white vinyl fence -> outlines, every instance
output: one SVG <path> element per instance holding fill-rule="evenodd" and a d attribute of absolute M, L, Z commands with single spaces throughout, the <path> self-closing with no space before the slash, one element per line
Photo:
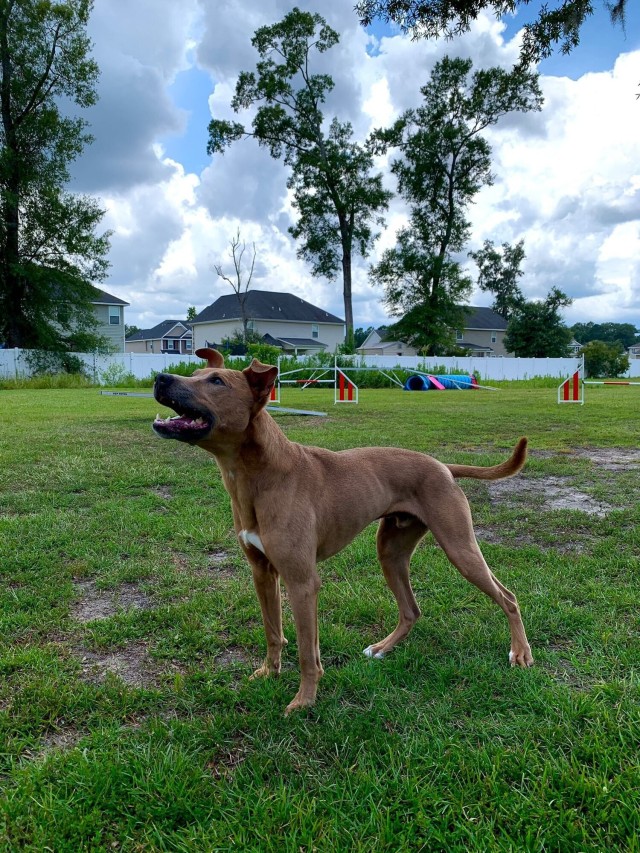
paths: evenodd
<path fill-rule="evenodd" d="M 138 379 L 149 377 L 153 371 L 160 372 L 180 362 L 201 363 L 201 359 L 195 356 L 176 354 L 155 354 L 123 353 L 102 356 L 89 353 L 72 353 L 84 362 L 87 375 L 94 381 L 105 385 L 112 384 L 125 374 L 131 374 Z M 14 349 L 0 349 L 0 379 L 11 379 L 29 377 L 31 373 L 28 362 L 28 350 Z"/>
<path fill-rule="evenodd" d="M 378 367 L 388 370 L 398 367 L 429 373 L 451 373 L 470 374 L 477 372 L 480 381 L 523 380 L 538 377 L 550 377 L 562 379 L 573 373 L 581 362 L 579 358 L 550 358 L 546 359 L 505 357 L 488 358 L 482 357 L 452 357 L 366 356 L 357 360 L 358 367 L 361 361 L 364 366 Z"/>
<path fill-rule="evenodd" d="M 351 361 L 354 367 L 379 367 L 387 371 L 397 367 L 429 373 L 441 371 L 469 374 L 477 371 L 480 381 L 523 380 L 539 377 L 552 377 L 561 380 L 573 374 L 582 361 L 578 358 L 442 357 L 376 356 L 354 356 Z M 160 372 L 179 362 L 200 362 L 199 357 L 179 354 L 150 354 L 126 353 L 104 356 L 87 353 L 73 353 L 83 360 L 88 375 L 95 381 L 105 385 L 112 384 L 125 374 L 131 374 L 137 378 L 150 377 L 153 371 Z M 28 351 L 17 349 L 0 349 L 0 379 L 10 379 L 28 377 L 31 373 L 26 356 Z M 640 376 L 640 359 L 632 359 L 626 377 Z M 302 356 L 296 360 L 302 365 L 306 362 Z M 233 363 L 233 358 L 227 358 L 228 363 Z"/>

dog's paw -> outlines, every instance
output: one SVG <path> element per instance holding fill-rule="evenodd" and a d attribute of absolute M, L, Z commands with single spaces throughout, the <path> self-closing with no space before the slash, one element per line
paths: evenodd
<path fill-rule="evenodd" d="M 524 668 L 530 667 L 534 665 L 534 661 L 530 649 L 527 649 L 520 653 L 516 653 L 512 650 L 509 651 L 509 657 L 508 655 L 509 662 L 512 667 L 518 666 Z"/>
<path fill-rule="evenodd" d="M 380 651 L 373 653 L 374 646 L 370 644 L 363 652 L 364 655 L 370 658 L 380 659 L 384 659 L 384 652 Z"/>

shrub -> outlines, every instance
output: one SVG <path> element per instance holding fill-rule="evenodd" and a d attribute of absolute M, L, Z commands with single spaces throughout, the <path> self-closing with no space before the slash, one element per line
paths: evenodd
<path fill-rule="evenodd" d="M 601 341 L 591 341 L 582 348 L 581 352 L 584 356 L 586 372 L 588 376 L 603 377 L 617 377 L 623 375 L 629 368 L 629 356 L 622 351 L 620 345 L 612 344 Z"/>
<path fill-rule="evenodd" d="M 72 353 L 65 351 L 29 350 L 25 355 L 25 360 L 29 367 L 33 376 L 53 375 L 62 373 L 86 376 L 86 369 L 83 360 L 78 356 Z"/>

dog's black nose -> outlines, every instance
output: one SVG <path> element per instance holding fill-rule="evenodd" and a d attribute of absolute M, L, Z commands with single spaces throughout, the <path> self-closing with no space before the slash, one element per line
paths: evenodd
<path fill-rule="evenodd" d="M 156 399 L 160 399 L 168 395 L 170 387 L 174 381 L 174 376 L 170 374 L 161 373 L 156 376 L 154 383 L 154 395 Z"/>

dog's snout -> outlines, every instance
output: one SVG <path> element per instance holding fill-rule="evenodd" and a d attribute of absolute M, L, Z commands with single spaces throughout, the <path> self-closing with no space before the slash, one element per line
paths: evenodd
<path fill-rule="evenodd" d="M 169 374 L 161 373 L 156 376 L 154 384 L 154 388 L 157 390 L 166 389 L 170 385 L 173 380 L 173 376 Z"/>

